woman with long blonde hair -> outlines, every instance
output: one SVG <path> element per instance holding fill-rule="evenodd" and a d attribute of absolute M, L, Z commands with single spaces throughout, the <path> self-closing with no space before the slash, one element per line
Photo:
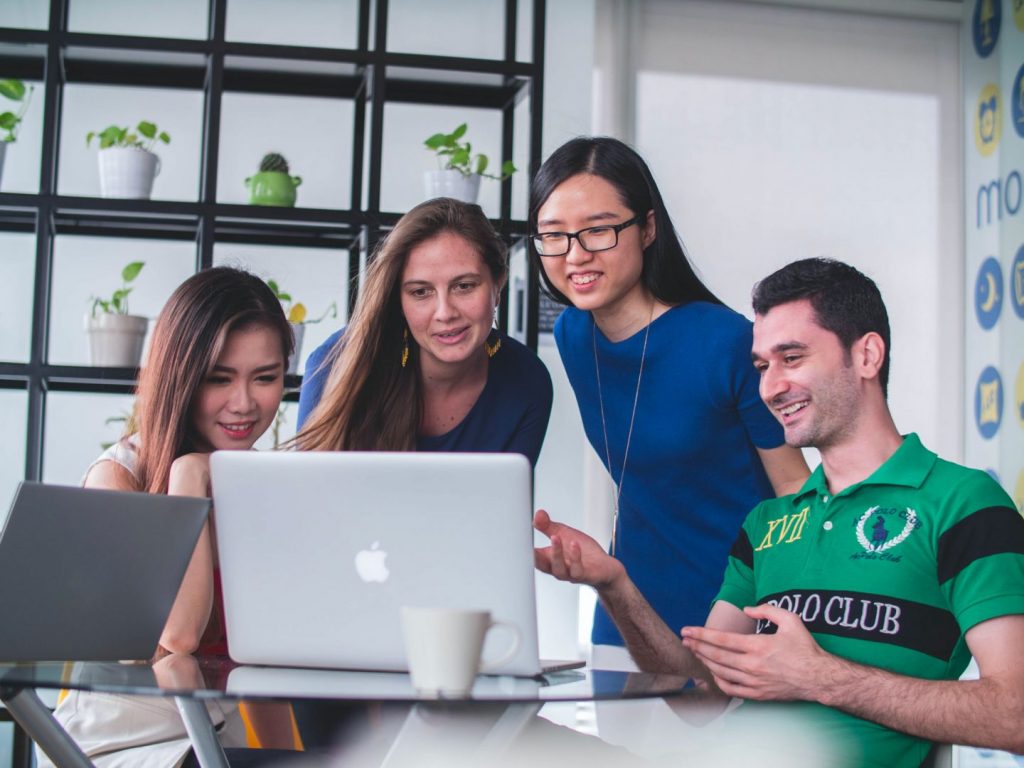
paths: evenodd
<path fill-rule="evenodd" d="M 305 450 L 478 451 L 519 452 L 536 464 L 547 426 L 552 399 L 551 377 L 535 353 L 492 326 L 499 296 L 508 276 L 507 249 L 478 206 L 440 197 L 420 204 L 403 216 L 375 252 L 349 326 L 333 335 L 310 356 L 300 397 L 298 447 Z"/>

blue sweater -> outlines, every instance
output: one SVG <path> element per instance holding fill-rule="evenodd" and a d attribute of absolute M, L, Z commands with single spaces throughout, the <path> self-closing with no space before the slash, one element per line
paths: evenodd
<path fill-rule="evenodd" d="M 622 483 L 623 454 L 629 428 L 645 331 L 615 344 L 596 332 L 612 479 L 621 484 L 617 555 L 644 596 L 673 631 L 687 625 L 703 625 L 724 573 L 730 548 L 748 512 L 762 499 L 775 495 L 755 449 L 777 447 L 783 443 L 783 430 L 758 396 L 759 377 L 751 362 L 752 324 L 725 306 L 696 302 L 668 310 L 651 325 L 631 444 Z M 558 319 L 553 333 L 579 405 L 587 437 L 601 459 L 607 465 L 595 370 L 591 314 L 570 307 Z M 623 640 L 600 604 L 595 615 L 593 642 L 621 646 Z"/>
<path fill-rule="evenodd" d="M 418 435 L 417 450 L 440 452 L 509 452 L 523 454 L 535 465 L 543 443 L 552 405 L 552 385 L 549 373 L 536 354 L 519 342 L 499 332 L 501 347 L 489 362 L 487 381 L 477 401 L 462 422 L 445 434 L 434 436 Z M 332 335 L 309 356 L 300 393 L 298 427 L 302 426 L 320 399 L 329 371 L 322 366 L 330 351 L 343 335 L 344 328 Z"/>

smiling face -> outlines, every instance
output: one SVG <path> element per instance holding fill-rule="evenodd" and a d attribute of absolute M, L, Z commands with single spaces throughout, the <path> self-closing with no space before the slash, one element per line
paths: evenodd
<path fill-rule="evenodd" d="M 481 255 L 466 239 L 452 232 L 443 232 L 415 246 L 410 252 L 401 276 L 401 306 L 410 334 L 420 348 L 420 366 L 432 368 L 458 366 L 485 354 L 484 344 L 491 330 L 498 289 Z"/>
<path fill-rule="evenodd" d="M 810 301 L 801 300 L 778 305 L 755 319 L 752 358 L 760 374 L 760 395 L 784 428 L 786 443 L 794 447 L 815 447 L 821 450 L 835 446 L 853 433 L 861 409 L 862 395 L 860 378 L 854 368 L 850 352 L 844 348 L 836 335 L 818 325 Z"/>
<path fill-rule="evenodd" d="M 550 282 L 579 309 L 592 311 L 597 315 L 619 311 L 634 302 L 649 303 L 648 293 L 641 281 L 643 266 L 643 251 L 654 239 L 653 215 L 631 211 L 623 202 L 616 188 L 602 177 L 584 173 L 573 176 L 556 187 L 537 212 L 537 233 L 556 232 L 575 232 L 588 227 L 619 224 L 641 214 L 639 224 L 622 229 L 615 248 L 595 253 L 586 252 L 573 238 L 568 255 L 553 257 L 541 257 L 542 266 Z"/>
<path fill-rule="evenodd" d="M 197 448 L 202 451 L 249 449 L 273 422 L 283 395 L 284 362 L 280 334 L 262 325 L 234 330 L 228 334 L 220 355 L 195 396 L 191 410 L 192 427 L 197 441 Z"/>

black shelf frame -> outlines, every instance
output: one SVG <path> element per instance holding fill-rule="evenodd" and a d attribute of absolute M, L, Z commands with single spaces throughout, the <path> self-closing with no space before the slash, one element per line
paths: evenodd
<path fill-rule="evenodd" d="M 505 32 L 501 59 L 479 59 L 393 52 L 387 51 L 388 0 L 359 0 L 356 48 L 346 49 L 239 42 L 226 40 L 227 0 L 209 0 L 206 40 L 73 32 L 68 29 L 69 0 L 50 0 L 48 26 L 43 31 L 0 27 L 0 74 L 42 82 L 43 126 L 38 194 L 0 193 L 0 230 L 36 234 L 29 362 L 0 362 L 0 389 L 27 391 L 26 480 L 42 479 L 46 398 L 49 392 L 133 393 L 138 371 L 133 369 L 54 365 L 47 362 L 55 237 L 66 234 L 189 241 L 196 243 L 196 270 L 212 266 L 215 243 L 270 244 L 346 250 L 349 255 L 350 311 L 357 295 L 360 265 L 401 214 L 380 208 L 384 106 L 396 102 L 495 109 L 502 112 L 501 158 L 513 156 L 515 107 L 529 95 L 529 178 L 540 168 L 546 0 L 532 0 L 531 61 L 516 61 L 519 0 L 504 0 Z M 59 147 L 64 85 L 76 83 L 175 88 L 204 92 L 199 183 L 196 201 L 118 200 L 58 195 Z M 216 202 L 222 96 L 234 92 L 300 95 L 353 101 L 350 209 L 272 208 Z M 526 222 L 512 219 L 511 179 L 501 183 L 499 215 L 493 224 L 511 245 L 526 236 Z M 539 282 L 532 264 L 528 272 L 526 334 L 528 346 L 537 347 Z M 286 378 L 287 400 L 295 400 L 301 377 Z M 508 286 L 500 304 L 499 324 L 508 326 Z"/>

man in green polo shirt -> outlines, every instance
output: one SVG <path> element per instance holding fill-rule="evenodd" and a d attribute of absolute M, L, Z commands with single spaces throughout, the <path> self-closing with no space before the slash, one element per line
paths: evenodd
<path fill-rule="evenodd" d="M 822 463 L 797 494 L 762 502 L 748 516 L 732 550 L 721 588 L 704 627 L 681 627 L 682 639 L 658 618 L 618 562 L 589 537 L 538 512 L 535 524 L 552 542 L 536 552 L 538 568 L 560 579 L 592 585 L 616 622 L 636 663 L 644 670 L 681 673 L 712 680 L 724 695 L 760 701 L 795 701 L 853 740 L 859 753 L 847 755 L 854 764 L 919 766 L 933 742 L 947 742 L 1024 752 L 1024 521 L 1005 492 L 985 473 L 941 460 L 913 434 L 901 436 L 886 405 L 890 341 L 887 313 L 875 283 L 850 266 L 830 260 L 809 258 L 779 270 L 755 287 L 753 363 L 761 374 L 761 396 L 783 425 L 789 446 L 818 448 Z M 979 666 L 979 680 L 958 681 L 973 654 Z"/>

